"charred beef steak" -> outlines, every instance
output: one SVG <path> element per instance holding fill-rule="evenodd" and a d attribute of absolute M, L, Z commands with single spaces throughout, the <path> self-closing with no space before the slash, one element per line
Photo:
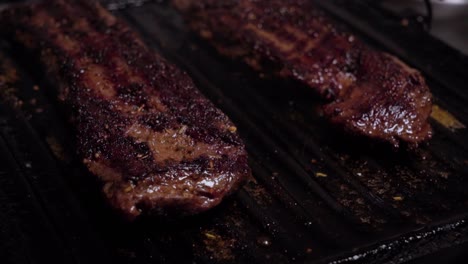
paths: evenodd
<path fill-rule="evenodd" d="M 89 170 L 103 182 L 103 190 L 111 205 L 130 218 L 149 213 L 168 214 L 189 214 L 201 212 L 216 206 L 227 195 L 233 192 L 250 173 L 247 161 L 247 154 L 232 122 L 197 90 L 192 81 L 186 74 L 156 54 L 125 24 L 96 3 L 78 0 L 48 0 L 37 4 L 23 5 L 4 11 L 0 17 L 1 32 L 38 60 L 44 67 L 49 82 L 56 85 L 58 98 L 70 109 L 71 118 L 76 129 L 78 153 Z"/>
<path fill-rule="evenodd" d="M 431 137 L 431 129 L 428 120 L 431 110 L 431 94 L 421 74 L 393 56 L 377 50 L 363 43 L 358 38 L 314 6 L 311 0 L 228 0 L 224 1 L 210 0 L 172 0 L 176 8 L 181 11 L 193 29 L 215 46 L 220 53 L 233 57 L 242 59 L 257 70 L 276 73 L 281 76 L 297 80 L 313 89 L 328 101 L 324 106 L 324 115 L 333 123 L 351 132 L 389 142 L 397 146 L 401 142 L 407 142 L 411 145 L 415 145 Z"/>

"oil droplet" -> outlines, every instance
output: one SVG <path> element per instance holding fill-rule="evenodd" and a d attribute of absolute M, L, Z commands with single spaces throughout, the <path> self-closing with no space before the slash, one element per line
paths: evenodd
<path fill-rule="evenodd" d="M 257 240 L 257 242 L 259 245 L 267 247 L 271 245 L 271 240 L 267 237 L 261 236 L 263 237 L 259 237 Z"/>

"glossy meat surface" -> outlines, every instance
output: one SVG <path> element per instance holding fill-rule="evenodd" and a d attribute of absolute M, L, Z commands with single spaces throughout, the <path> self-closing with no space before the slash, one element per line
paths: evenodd
<path fill-rule="evenodd" d="M 172 0 L 174 6 L 181 11 L 193 29 L 215 46 L 220 53 L 243 60 L 254 68 L 264 72 L 273 72 L 281 76 L 294 79 L 312 88 L 328 102 L 324 106 L 325 116 L 333 123 L 353 133 L 389 142 L 396 146 L 403 142 L 415 145 L 431 137 L 431 129 L 428 122 L 431 110 L 431 94 L 421 74 L 390 55 L 370 47 L 318 9 L 308 0 L 293 0 L 289 1 L 273 0 L 229 0 L 225 1 L 205 0 Z"/>
<path fill-rule="evenodd" d="M 0 29 L 29 54 L 36 56 L 45 68 L 48 81 L 56 86 L 58 97 L 70 111 L 70 116 L 76 129 L 78 152 L 87 168 L 103 182 L 103 190 L 111 205 L 131 219 L 141 214 L 191 214 L 204 211 L 220 203 L 223 198 L 234 191 L 250 174 L 243 143 L 236 132 L 236 128 L 229 119 L 200 93 L 187 75 L 150 50 L 136 33 L 121 21 L 109 13 L 96 3 L 77 0 L 53 0 L 31 5 L 24 5 L 7 10 L 0 15 Z"/>

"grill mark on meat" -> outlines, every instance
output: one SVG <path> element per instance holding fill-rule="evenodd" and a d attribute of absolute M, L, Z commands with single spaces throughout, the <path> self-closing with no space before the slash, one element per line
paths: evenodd
<path fill-rule="evenodd" d="M 112 83 L 105 78 L 106 74 L 105 68 L 94 63 L 89 57 L 84 56 L 79 58 L 81 59 L 74 60 L 74 68 L 77 70 L 84 82 L 93 83 L 92 90 L 108 99 L 115 97 L 115 91 Z M 70 36 L 62 34 L 60 27 L 60 22 L 56 21 L 45 11 L 40 11 L 37 15 L 32 18 L 31 23 L 36 24 L 40 27 L 49 32 L 47 33 L 51 36 L 51 40 L 55 46 L 60 46 L 64 53 L 69 54 L 70 57 L 76 57 L 84 52 L 80 44 L 80 39 L 76 40 L 72 40 Z M 77 24 L 83 27 L 83 30 L 90 30 L 87 23 L 81 19 Z"/>
<path fill-rule="evenodd" d="M 195 213 L 204 211 L 216 205 L 227 195 L 234 191 L 250 174 L 243 144 L 238 135 L 232 131 L 233 123 L 197 90 L 188 76 L 150 50 L 143 42 L 138 35 L 96 3 L 78 0 L 54 0 L 37 4 L 23 5 L 3 12 L 0 16 L 0 32 L 12 38 L 30 53 L 39 55 L 39 59 L 46 69 L 50 82 L 56 84 L 59 97 L 69 109 L 76 130 L 78 152 L 87 168 L 103 182 L 105 195 L 113 206 L 131 219 L 143 213 Z"/>
<path fill-rule="evenodd" d="M 279 1 L 256 0 L 221 1 L 205 0 L 172 0 L 174 6 L 182 12 L 192 28 L 204 38 L 210 41 L 221 54 L 241 59 L 257 70 L 276 73 L 283 77 L 298 80 L 316 91 L 327 101 L 324 105 L 325 117 L 335 124 L 351 132 L 389 142 L 397 146 L 402 142 L 407 142 L 412 146 L 431 138 L 431 129 L 428 122 L 431 110 L 431 95 L 423 77 L 416 71 L 394 57 L 377 50 L 365 44 L 343 26 L 335 22 L 307 0 Z"/>
<path fill-rule="evenodd" d="M 86 69 L 83 78 L 96 84 L 96 88 L 107 98 L 112 98 L 115 94 L 113 84 L 118 83 L 116 89 L 120 100 L 125 104 L 118 104 L 115 109 L 126 112 L 134 115 L 142 112 L 142 105 L 150 104 L 159 111 L 165 111 L 166 107 L 161 102 L 158 96 L 151 97 L 148 102 L 143 91 L 148 82 L 137 73 L 131 71 L 124 61 L 118 57 L 114 56 L 114 52 L 118 51 L 118 47 L 108 41 L 108 34 L 104 34 L 110 30 L 104 26 L 114 26 L 116 21 L 110 18 L 106 25 L 98 25 L 101 21 L 93 19 L 91 23 L 88 22 L 84 17 L 73 22 L 68 22 L 72 29 L 71 32 L 79 36 L 78 42 L 87 44 L 81 49 L 77 48 L 75 44 L 73 50 L 67 50 L 73 54 L 87 57 L 100 58 L 94 63 L 101 63 L 108 67 L 100 67 L 88 60 L 84 65 L 91 65 L 89 66 L 80 66 L 76 68 Z M 77 12 L 83 16 L 84 14 L 79 8 L 73 9 L 65 3 L 59 3 L 60 8 L 64 9 L 69 13 Z M 91 28 L 90 24 L 97 25 L 96 28 Z M 150 90 L 145 93 L 155 93 Z M 126 28 L 123 32 L 129 32 Z M 124 34 L 118 32 L 119 36 Z M 110 63 L 104 63 L 105 60 Z"/>
<path fill-rule="evenodd" d="M 98 10 L 100 8 L 95 8 L 91 20 L 86 12 L 79 8 L 73 8 L 68 4 L 64 2 L 57 2 L 58 8 L 52 9 L 59 13 L 63 10 L 70 15 L 77 14 L 83 18 L 72 21 L 67 21 L 72 33 L 78 35 L 77 42 L 82 43 L 82 49 L 75 48 L 74 54 L 86 58 L 98 58 L 93 62 L 89 62 L 90 68 L 86 70 L 83 78 L 88 78 L 94 81 L 105 97 L 112 98 L 115 94 L 113 87 L 113 83 L 119 83 L 115 89 L 123 103 L 128 103 L 132 106 L 120 103 L 116 109 L 134 114 L 136 108 L 138 113 L 142 112 L 141 105 L 149 103 L 160 111 L 165 111 L 165 107 L 160 101 L 157 95 L 150 98 L 148 103 L 146 100 L 145 93 L 156 93 L 150 89 L 142 92 L 148 84 L 147 80 L 137 72 L 131 71 L 127 64 L 114 53 L 121 53 L 120 48 L 113 41 L 109 41 L 111 34 L 109 34 L 111 30 L 116 33 L 118 38 L 124 35 L 133 34 L 127 28 L 116 26 L 116 21 L 112 16 L 106 15 L 104 22 L 96 18 L 106 13 Z M 131 39 L 143 47 L 144 45 L 135 35 Z M 93 6 L 82 2 L 80 6 L 89 8 Z M 97 66 L 96 63 L 104 64 L 104 67 Z M 102 79 L 91 79 L 102 76 Z M 87 67 L 80 67 L 84 69 Z"/>
<path fill-rule="evenodd" d="M 153 97 L 150 103 L 157 106 L 159 109 L 166 110 L 168 108 L 164 105 L 170 105 L 178 111 L 182 110 L 185 106 L 186 102 L 194 99 L 192 95 L 188 93 L 182 93 L 178 92 L 178 96 L 174 96 L 172 90 L 164 90 L 160 89 L 160 96 Z M 159 83 L 155 83 L 154 75 L 154 71 L 151 71 L 155 65 L 149 64 L 145 61 L 146 57 L 139 54 L 132 54 L 133 49 L 123 49 L 115 48 L 126 58 L 130 61 L 133 67 L 139 69 L 133 75 L 135 76 L 142 73 L 145 79 L 149 79 L 149 83 L 148 87 L 159 85 Z M 190 109 L 186 109 L 184 114 L 177 118 L 180 119 L 184 119 L 192 117 L 197 119 L 204 120 L 206 113 L 210 114 L 210 111 L 205 111 L 205 107 L 197 108 L 191 107 Z M 204 127 L 213 128 L 213 126 L 218 127 L 221 125 L 218 121 L 213 123 L 205 123 L 205 125 L 197 128 L 198 131 L 205 130 Z M 130 41 L 135 38 L 134 34 L 122 34 L 122 41 Z M 175 73 L 169 66 L 167 69 L 159 69 L 162 70 L 166 70 Z M 205 133 L 205 136 L 199 139 L 210 139 Z M 198 97 L 199 96 L 198 91 L 194 91 Z M 173 76 L 176 78 L 182 78 L 178 76 Z M 165 79 L 157 81 L 168 81 Z M 203 101 L 199 101 L 199 103 L 204 103 Z M 192 114 L 187 113 L 192 111 Z M 148 72 L 148 66 L 150 67 Z M 195 120 L 191 120 L 192 123 Z"/>

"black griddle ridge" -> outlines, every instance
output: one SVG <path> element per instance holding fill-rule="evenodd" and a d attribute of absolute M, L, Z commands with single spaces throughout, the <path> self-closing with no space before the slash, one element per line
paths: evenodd
<path fill-rule="evenodd" d="M 8 263 L 336 263 L 400 263 L 466 242 L 468 235 L 468 223 L 467 134 L 464 129 L 452 131 L 432 121 L 435 131 L 433 140 L 416 150 L 400 149 L 344 134 L 331 126 L 320 117 L 319 102 L 307 88 L 292 82 L 258 74 L 241 63 L 218 56 L 212 47 L 190 32 L 179 15 L 165 3 L 149 2 L 140 7 L 127 6 L 114 12 L 141 33 L 151 46 L 191 75 L 202 92 L 233 119 L 246 143 L 254 178 L 241 190 L 212 211 L 194 217 L 178 219 L 144 218 L 132 223 L 121 221 L 103 201 L 95 178 L 89 175 L 74 155 L 73 134 L 50 88 L 54 84 L 44 83 L 37 65 L 31 65 L 27 56 L 18 53 L 13 46 L 2 43 L 0 53 L 14 62 L 20 76 L 16 96 L 24 102 L 20 108 L 4 103 L 0 105 L 0 157 L 3 164 L 0 175 L 0 257 Z M 348 24 L 370 43 L 397 55 L 423 72 L 435 97 L 435 103 L 456 116 L 463 123 L 468 125 L 466 79 L 462 69 L 468 64 L 468 59 L 419 29 L 402 28 L 396 18 L 364 1 L 335 1 L 316 1 L 338 19 Z"/>

